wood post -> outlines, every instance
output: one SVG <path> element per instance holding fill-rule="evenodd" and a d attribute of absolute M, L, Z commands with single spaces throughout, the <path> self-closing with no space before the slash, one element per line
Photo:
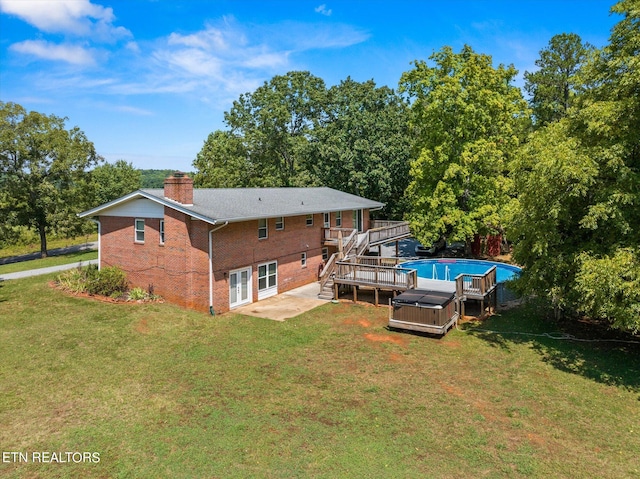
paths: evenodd
<path fill-rule="evenodd" d="M 355 285 L 353 285 L 353 302 L 356 303 L 357 301 L 357 286 Z"/>
<path fill-rule="evenodd" d="M 377 308 L 378 305 L 378 288 L 374 288 L 374 303 Z"/>

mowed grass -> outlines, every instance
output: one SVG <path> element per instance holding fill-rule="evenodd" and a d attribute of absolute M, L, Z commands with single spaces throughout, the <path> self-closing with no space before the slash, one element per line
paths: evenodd
<path fill-rule="evenodd" d="M 0 283 L 0 450 L 5 451 L 99 451 L 100 463 L 66 464 L 0 463 L 0 476 L 38 478 L 97 477 L 134 478 L 182 477 L 243 478 L 335 478 L 586 477 L 613 478 L 640 477 L 640 347 L 618 343 L 577 343 L 540 337 L 453 330 L 443 340 L 386 330 L 388 309 L 342 303 L 325 305 L 284 323 L 231 314 L 213 317 L 164 304 L 113 304 L 65 295 L 47 286 L 53 275 Z M 524 307 L 467 327 L 537 333 L 554 330 L 533 307 Z"/>
<path fill-rule="evenodd" d="M 0 274 L 5 274 L 30 270 L 43 268 L 61 265 L 78 262 L 87 262 L 98 258 L 98 251 L 85 251 L 83 252 L 71 253 L 63 255 L 53 256 L 47 258 L 0 265 Z"/>
<path fill-rule="evenodd" d="M 58 248 L 84 244 L 90 242 L 94 242 L 98 241 L 98 237 L 97 232 L 84 236 L 69 238 L 48 238 L 47 243 L 47 247 L 49 251 Z M 17 245 L 7 246 L 0 249 L 0 258 L 4 258 L 21 255 L 40 252 L 40 245 L 38 241 L 33 243 L 24 245 Z"/>

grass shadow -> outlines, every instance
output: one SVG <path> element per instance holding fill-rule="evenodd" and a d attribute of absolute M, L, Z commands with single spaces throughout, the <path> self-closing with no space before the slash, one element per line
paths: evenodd
<path fill-rule="evenodd" d="M 599 383 L 623 387 L 631 391 L 640 392 L 640 339 L 631 335 L 609 330 L 601 325 L 577 321 L 569 321 L 559 322 L 549 319 L 543 306 L 533 301 L 478 322 L 472 322 L 461 325 L 462 329 L 496 347 L 507 350 L 518 344 L 529 344 L 541 357 L 544 362 L 559 370 L 584 377 Z"/>

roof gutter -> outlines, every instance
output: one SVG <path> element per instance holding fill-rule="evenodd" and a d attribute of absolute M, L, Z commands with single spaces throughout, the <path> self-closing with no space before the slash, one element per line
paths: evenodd
<path fill-rule="evenodd" d="M 210 230 L 209 229 L 208 236 L 209 258 L 208 264 L 209 262 L 209 311 L 211 316 L 215 316 L 215 312 L 213 308 L 213 263 L 212 265 L 213 257 L 213 243 L 212 236 L 213 232 L 217 231 L 228 225 L 228 220 L 225 223 Z"/>

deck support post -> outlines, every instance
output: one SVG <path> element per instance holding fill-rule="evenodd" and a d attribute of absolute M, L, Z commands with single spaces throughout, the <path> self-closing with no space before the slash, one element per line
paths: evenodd
<path fill-rule="evenodd" d="M 334 299 L 338 300 L 339 298 L 339 285 L 338 283 L 334 283 Z"/>
<path fill-rule="evenodd" d="M 378 299 L 379 292 L 378 288 L 374 288 L 374 303 L 377 308 L 378 305 Z"/>
<path fill-rule="evenodd" d="M 356 303 L 357 301 L 357 286 L 355 285 L 353 285 L 353 302 Z"/>

